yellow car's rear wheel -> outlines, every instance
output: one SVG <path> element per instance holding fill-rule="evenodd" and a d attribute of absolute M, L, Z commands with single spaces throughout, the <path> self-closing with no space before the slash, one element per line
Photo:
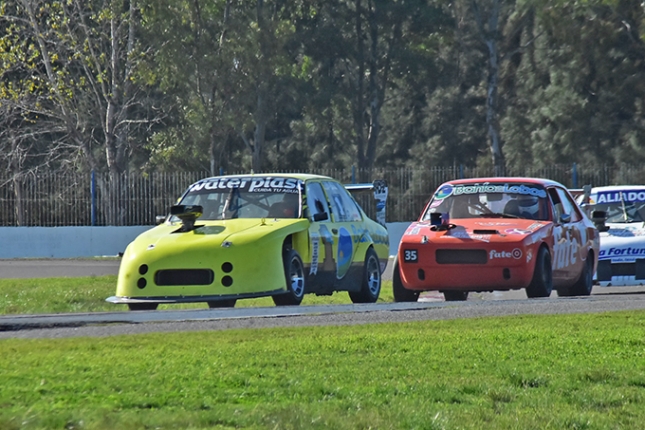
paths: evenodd
<path fill-rule="evenodd" d="M 361 289 L 358 291 L 350 291 L 349 294 L 353 303 L 375 303 L 378 299 L 381 288 L 381 275 L 379 259 L 374 249 L 370 247 L 367 252 L 365 257 L 363 271 L 363 276 L 361 284 Z"/>

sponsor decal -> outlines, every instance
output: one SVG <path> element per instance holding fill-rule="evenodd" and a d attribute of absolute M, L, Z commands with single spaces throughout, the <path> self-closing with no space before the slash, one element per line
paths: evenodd
<path fill-rule="evenodd" d="M 347 273 L 351 265 L 353 254 L 353 241 L 351 236 L 347 229 L 342 226 L 339 230 L 338 236 L 337 259 L 336 257 L 337 267 L 336 274 L 338 279 L 342 279 Z"/>
<path fill-rule="evenodd" d="M 532 224 L 528 227 L 527 228 L 528 230 L 533 231 L 539 229 L 545 225 L 546 224 L 542 223 L 537 222 Z"/>
<path fill-rule="evenodd" d="M 556 238 L 559 232 L 560 239 L 555 242 L 553 247 L 554 253 L 554 258 L 552 264 L 554 270 L 565 268 L 576 263 L 577 259 L 576 255 L 580 246 L 580 243 L 576 237 L 571 237 L 569 230 L 562 234 L 562 230 L 560 227 L 557 232 L 553 231 Z"/>
<path fill-rule="evenodd" d="M 528 263 L 532 260 L 533 254 L 532 250 L 530 249 L 529 249 L 526 255 L 526 263 Z"/>
<path fill-rule="evenodd" d="M 606 203 L 613 203 L 625 201 L 626 202 L 645 202 L 645 190 L 641 191 L 622 191 L 618 190 L 620 191 L 601 192 L 597 194 L 595 203 L 599 204 Z"/>
<path fill-rule="evenodd" d="M 541 232 L 536 232 L 530 235 L 529 238 L 529 243 L 527 244 L 534 244 L 542 240 L 547 236 L 547 232 L 543 231 Z"/>
<path fill-rule="evenodd" d="M 312 258 L 310 270 L 310 274 L 317 275 L 319 257 L 320 243 L 320 237 L 311 235 L 312 247 Z"/>
<path fill-rule="evenodd" d="M 447 234 L 442 237 L 452 237 L 456 238 L 465 239 L 477 240 L 485 242 L 490 242 L 491 235 L 487 234 L 471 234 L 464 230 L 460 230 L 452 229 L 454 230 L 449 230 Z"/>
<path fill-rule="evenodd" d="M 612 257 L 621 256 L 625 257 L 630 256 L 641 256 L 645 255 L 645 248 L 636 248 L 630 247 L 622 248 L 612 247 L 607 249 L 601 249 L 599 252 L 599 257 L 612 258 Z"/>
<path fill-rule="evenodd" d="M 523 256 L 522 249 L 516 248 L 511 251 L 497 251 L 493 249 L 489 251 L 489 260 L 496 259 L 509 259 L 507 258 L 519 259 Z"/>
<path fill-rule="evenodd" d="M 435 195 L 435 199 L 443 199 L 453 194 L 453 186 L 451 185 L 443 185 L 436 191 Z"/>
<path fill-rule="evenodd" d="M 421 226 L 417 225 L 415 225 L 414 228 L 411 229 L 405 232 L 406 235 L 418 235 L 420 232 Z"/>
<path fill-rule="evenodd" d="M 490 222 L 475 222 L 476 225 L 485 226 L 509 226 L 515 224 L 511 222 L 500 222 L 492 221 Z"/>
<path fill-rule="evenodd" d="M 319 236 L 320 234 L 322 256 L 319 255 L 319 263 L 317 269 L 322 272 L 329 273 L 333 273 L 336 269 L 336 262 L 334 261 L 333 254 L 334 237 L 324 224 L 319 224 Z"/>
<path fill-rule="evenodd" d="M 295 178 L 273 177 L 238 177 L 232 178 L 218 177 L 201 181 L 191 186 L 188 192 L 198 192 L 203 190 L 207 191 L 212 190 L 239 189 L 251 192 L 297 193 L 302 187 L 304 183 L 303 181 Z"/>
<path fill-rule="evenodd" d="M 507 229 L 506 228 L 505 233 L 513 235 L 524 235 L 532 233 L 530 232 L 532 231 L 516 228 L 512 228 L 514 229 Z"/>
<path fill-rule="evenodd" d="M 461 185 L 451 186 L 450 192 L 456 196 L 464 194 L 500 193 L 517 194 L 534 196 L 544 198 L 547 196 L 545 189 L 521 184 L 497 184 L 483 183 L 485 184 Z M 436 196 L 445 188 L 443 187 L 434 195 Z"/>
<path fill-rule="evenodd" d="M 621 228 L 615 228 L 613 227 L 605 233 L 610 236 L 621 237 L 630 237 L 641 236 L 645 235 L 645 230 L 638 228 L 629 227 Z"/>

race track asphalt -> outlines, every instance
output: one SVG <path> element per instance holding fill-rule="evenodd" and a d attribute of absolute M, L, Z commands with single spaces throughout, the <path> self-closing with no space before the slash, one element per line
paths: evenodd
<path fill-rule="evenodd" d="M 156 332 L 163 332 L 322 325 L 345 325 L 414 321 L 434 319 L 474 318 L 487 316 L 600 312 L 626 310 L 645 310 L 645 286 L 608 288 L 594 287 L 590 297 L 558 297 L 555 292 L 550 298 L 536 299 L 527 299 L 524 290 L 505 292 L 471 293 L 466 302 L 445 302 L 441 293 L 426 293 L 418 303 L 381 303 L 361 305 L 332 305 L 289 307 L 211 309 L 102 312 L 85 314 L 31 315 L 10 315 L 0 316 L 0 338 L 48 338 L 90 336 L 104 336 Z M 0 278 L 32 278 L 117 275 L 120 260 L 57 260 L 36 259 L 32 260 L 0 260 Z M 385 279 L 391 278 L 391 269 L 384 274 Z"/>
<path fill-rule="evenodd" d="M 0 259 L 0 278 L 42 278 L 65 277 L 98 276 L 111 275 L 118 274 L 120 263 L 120 259 L 113 259 Z"/>

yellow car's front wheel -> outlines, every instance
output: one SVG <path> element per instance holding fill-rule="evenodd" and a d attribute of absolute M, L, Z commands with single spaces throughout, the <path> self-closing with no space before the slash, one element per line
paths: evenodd
<path fill-rule="evenodd" d="M 289 249 L 284 252 L 284 263 L 287 286 L 287 292 L 285 293 L 272 296 L 275 305 L 280 306 L 297 306 L 302 302 L 305 292 L 305 272 L 302 260 L 297 251 L 293 249 Z"/>

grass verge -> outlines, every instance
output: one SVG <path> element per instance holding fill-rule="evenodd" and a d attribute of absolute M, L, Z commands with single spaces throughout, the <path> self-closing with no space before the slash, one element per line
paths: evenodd
<path fill-rule="evenodd" d="M 106 298 L 115 294 L 117 279 L 116 275 L 71 278 L 21 279 L 0 279 L 0 315 L 21 314 L 99 312 L 128 311 L 127 305 L 117 305 L 105 302 Z M 346 292 L 339 292 L 329 296 L 317 296 L 310 294 L 305 296 L 302 305 L 329 304 L 350 304 L 351 300 Z M 236 307 L 263 306 L 274 306 L 272 299 L 268 297 L 263 298 L 238 300 Z M 206 303 L 160 305 L 158 309 L 180 309 L 207 308 Z M 382 290 L 379 301 L 384 302 L 393 302 L 391 281 L 383 281 Z"/>
<path fill-rule="evenodd" d="M 645 312 L 631 312 L 599 314 L 509 317 L 338 327 L 315 327 L 135 335 L 113 337 L 27 340 L 9 339 L 0 341 L 0 429 L 31 429 L 353 429 L 640 429 L 645 421 Z"/>

